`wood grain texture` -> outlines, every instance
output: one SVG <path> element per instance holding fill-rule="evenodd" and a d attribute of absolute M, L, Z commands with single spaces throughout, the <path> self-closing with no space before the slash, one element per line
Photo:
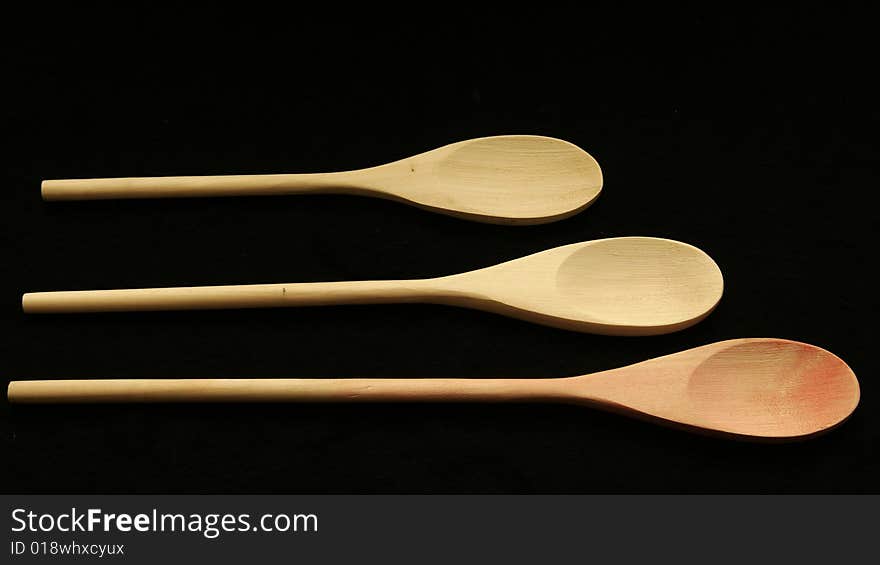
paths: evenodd
<path fill-rule="evenodd" d="M 653 335 L 677 331 L 699 322 L 715 308 L 723 292 L 723 279 L 720 269 L 708 255 L 693 246 L 667 239 L 643 237 L 626 237 L 591 241 L 563 246 L 486 268 L 450 276 L 424 280 L 335 282 L 29 293 L 22 296 L 23 311 L 30 313 L 59 313 L 298 306 L 406 302 L 426 302 L 475 308 L 560 328 L 609 335 Z"/>
<path fill-rule="evenodd" d="M 559 220 L 583 210 L 599 196 L 603 181 L 600 166 L 588 153 L 567 141 L 539 136 L 510 135 L 472 139 L 452 144 L 402 160 L 366 169 L 328 173 L 213 176 L 45 180 L 42 184 L 42 195 L 45 200 L 75 200 L 228 196 L 324 193 L 361 195 L 392 199 L 434 211 L 476 221 L 512 224 L 537 224 Z"/>
<path fill-rule="evenodd" d="M 542 379 L 174 379 L 17 381 L 9 384 L 8 399 L 15 403 L 171 402 L 551 402 L 580 404 L 687 430 L 733 438 L 761 441 L 788 441 L 808 438 L 833 429 L 847 418 L 857 407 L 860 391 L 855 374 L 840 358 L 816 346 L 780 339 L 758 338 L 723 341 L 609 371 L 574 377 Z"/>

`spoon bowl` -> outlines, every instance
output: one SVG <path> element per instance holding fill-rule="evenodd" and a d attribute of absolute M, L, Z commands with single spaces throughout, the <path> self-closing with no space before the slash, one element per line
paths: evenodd
<path fill-rule="evenodd" d="M 598 240 L 563 246 L 479 270 L 431 279 L 397 281 L 366 281 L 84 291 L 27 293 L 22 298 L 24 312 L 43 313 L 234 308 L 409 302 L 426 302 L 476 308 L 559 328 L 610 335 L 652 335 L 678 331 L 699 322 L 713 310 L 723 293 L 723 279 L 719 268 L 707 254 L 692 246 L 672 240 L 646 237 L 627 237 Z"/>
<path fill-rule="evenodd" d="M 734 437 L 770 441 L 788 441 L 807 438 L 831 430 L 849 417 L 859 403 L 860 389 L 855 374 L 844 361 L 824 349 L 804 343 L 780 339 L 752 338 L 723 341 L 602 373 L 572 378 L 571 392 L 573 401 L 693 430 Z"/>
<path fill-rule="evenodd" d="M 426 208 L 476 220 L 521 224 L 536 224 L 559 220 L 577 213 L 591 204 L 599 195 L 602 185 L 602 175 L 598 163 L 587 153 L 575 145 L 559 139 L 537 136 L 500 136 L 475 139 L 453 144 L 421 155 L 411 160 L 414 178 L 394 174 L 392 181 L 384 184 L 399 197 Z"/>
<path fill-rule="evenodd" d="M 461 293 L 466 293 L 480 308 L 552 326 L 607 335 L 648 335 L 668 333 L 686 328 L 705 318 L 717 305 L 723 293 L 723 277 L 716 263 L 700 249 L 674 240 L 646 237 L 623 237 L 590 241 L 563 246 L 483 269 L 440 280 L 446 285 L 451 279 Z M 457 294 L 449 303 L 461 303 L 461 297 Z"/>
<path fill-rule="evenodd" d="M 590 205 L 599 196 L 603 181 L 598 163 L 587 153 L 572 143 L 550 137 L 521 135 L 507 135 L 473 139 L 455 143 L 411 157 L 383 165 L 358 170 L 327 173 L 133 178 L 44 180 L 41 189 L 44 200 L 72 200 L 334 193 L 388 198 L 437 212 L 482 222 L 514 224 L 536 224 L 556 221 L 575 214 Z"/>

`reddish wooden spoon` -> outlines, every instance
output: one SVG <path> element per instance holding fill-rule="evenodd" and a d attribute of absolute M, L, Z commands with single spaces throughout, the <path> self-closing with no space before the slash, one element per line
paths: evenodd
<path fill-rule="evenodd" d="M 468 401 L 491 402 L 536 401 L 582 404 L 697 432 L 758 441 L 788 441 L 807 438 L 826 432 L 843 422 L 856 409 L 861 391 L 853 371 L 838 357 L 818 347 L 781 339 L 738 339 L 711 344 L 617 369 L 577 377 L 540 379 L 163 379 L 18 381 L 9 384 L 8 395 L 10 402 L 29 403 L 122 402 L 362 402 Z"/>

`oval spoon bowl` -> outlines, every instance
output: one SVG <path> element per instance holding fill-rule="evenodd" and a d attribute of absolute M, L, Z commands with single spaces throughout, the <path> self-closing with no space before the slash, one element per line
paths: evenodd
<path fill-rule="evenodd" d="M 860 397 L 860 388 L 854 372 L 843 360 L 822 348 L 804 343 L 776 338 L 751 338 L 723 341 L 601 373 L 572 378 L 573 401 L 693 431 L 755 441 L 782 442 L 802 440 L 830 431 L 845 421 L 857 407 Z"/>
<path fill-rule="evenodd" d="M 700 322 L 713 311 L 722 297 L 724 285 L 721 270 L 708 254 L 693 246 L 669 239 L 647 237 L 618 237 L 572 244 L 541 252 L 484 269 L 441 280 L 454 286 L 462 281 L 458 289 L 471 296 L 471 305 L 541 324 L 602 335 L 657 335 L 681 330 Z M 449 302 L 461 302 L 460 295 Z"/>

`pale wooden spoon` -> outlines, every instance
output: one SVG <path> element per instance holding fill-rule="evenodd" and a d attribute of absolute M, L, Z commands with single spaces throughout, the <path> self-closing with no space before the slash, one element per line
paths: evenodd
<path fill-rule="evenodd" d="M 419 206 L 433 211 L 484 222 L 518 224 L 538 224 L 562 219 L 583 210 L 595 200 L 602 188 L 602 175 L 598 164 L 588 153 L 568 142 L 548 137 L 515 135 L 479 138 L 455 143 L 406 159 L 366 169 L 334 173 L 88 179 L 46 180 L 41 185 L 44 200 L 77 200 L 321 193 L 350 194 L 388 198 Z"/>
<path fill-rule="evenodd" d="M 698 432 L 749 440 L 780 441 L 803 439 L 825 432 L 843 422 L 856 409 L 861 391 L 854 373 L 840 358 L 818 347 L 781 339 L 736 339 L 707 345 L 617 369 L 577 377 L 540 379 L 161 379 L 13 381 L 8 388 L 8 400 L 19 403 L 178 402 L 548 402 L 580 404 Z"/>
<path fill-rule="evenodd" d="M 490 311 L 547 325 L 579 331 L 613 335 L 652 335 L 676 331 L 697 323 L 711 312 L 722 296 L 723 280 L 719 268 L 708 255 L 693 246 L 666 239 L 644 237 L 626 237 L 597 240 L 559 247 L 483 269 L 445 277 L 418 280 L 334 282 L 28 293 L 22 297 L 23 311 L 30 313 L 53 313 L 307 306 L 311 305 L 422 302 L 456 305 Z"/>

